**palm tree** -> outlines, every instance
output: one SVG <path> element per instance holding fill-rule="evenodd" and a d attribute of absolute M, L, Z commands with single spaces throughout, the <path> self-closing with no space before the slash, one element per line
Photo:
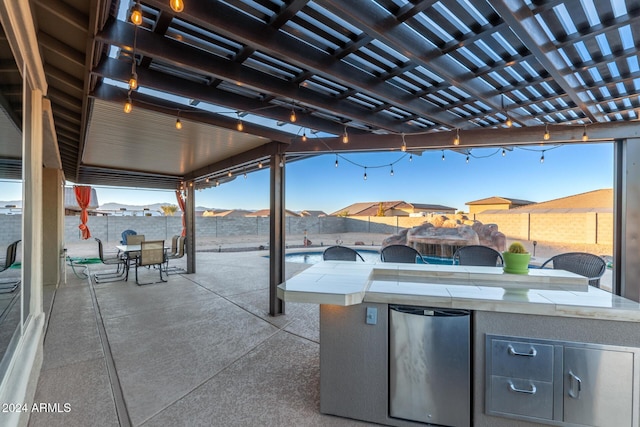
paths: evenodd
<path fill-rule="evenodd" d="M 160 208 L 164 215 L 167 216 L 174 216 L 178 208 L 178 206 L 176 205 L 161 205 Z"/>

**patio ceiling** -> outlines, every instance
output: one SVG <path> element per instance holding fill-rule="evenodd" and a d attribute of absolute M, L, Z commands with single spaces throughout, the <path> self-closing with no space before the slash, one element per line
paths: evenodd
<path fill-rule="evenodd" d="M 184 179 L 196 180 L 253 170 L 272 153 L 287 151 L 291 160 L 322 152 L 400 149 L 403 140 L 413 150 L 541 142 L 545 129 L 551 129 L 550 143 L 579 142 L 587 129 L 591 140 L 638 135 L 640 67 L 636 40 L 640 40 L 640 3 L 636 0 L 351 0 L 234 0 L 220 1 L 186 0 L 183 12 L 175 13 L 167 0 L 140 0 L 144 22 L 136 28 L 128 18 L 135 1 L 36 0 L 32 3 L 63 169 L 67 179 L 79 183 L 174 188 Z M 21 107 L 13 78 L 0 84 L 0 100 L 8 118 L 21 117 Z M 129 94 L 126 86 L 134 63 L 140 87 L 130 94 L 134 110 L 127 115 L 121 110 Z M 7 175 L 16 153 L 0 143 L 0 174 Z M 1 73 L 7 73 L 12 64 L 2 46 Z M 459 147 L 452 145 L 456 131 L 465 136 Z M 180 131 L 173 127 L 178 117 L 184 126 Z M 345 132 L 350 137 L 347 145 L 340 140 Z M 240 120 L 244 131 L 236 130 Z"/>

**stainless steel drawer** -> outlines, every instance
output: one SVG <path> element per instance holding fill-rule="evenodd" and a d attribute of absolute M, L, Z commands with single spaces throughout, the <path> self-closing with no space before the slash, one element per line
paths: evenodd
<path fill-rule="evenodd" d="M 501 376 L 491 376 L 490 397 L 487 409 L 489 413 L 498 413 L 523 416 L 549 420 L 553 420 L 553 383 L 524 379 L 503 377 Z"/>
<path fill-rule="evenodd" d="M 491 371 L 493 375 L 549 382 L 553 382 L 553 359 L 554 349 L 553 345 L 544 344 L 533 342 L 501 340 L 495 339 L 491 341 L 491 358 L 492 362 Z"/>

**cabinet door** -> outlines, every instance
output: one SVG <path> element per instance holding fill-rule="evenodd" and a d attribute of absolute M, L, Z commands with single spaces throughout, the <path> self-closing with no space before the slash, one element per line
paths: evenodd
<path fill-rule="evenodd" d="M 564 351 L 564 422 L 593 426 L 631 426 L 633 411 L 633 353 L 629 352 L 565 346 Z"/>

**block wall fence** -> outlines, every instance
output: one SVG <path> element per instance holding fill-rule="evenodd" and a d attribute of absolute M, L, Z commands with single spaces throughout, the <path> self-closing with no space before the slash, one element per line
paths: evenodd
<path fill-rule="evenodd" d="M 605 213 L 583 212 L 585 213 L 475 214 L 473 218 L 486 224 L 493 223 L 510 239 L 577 244 L 613 244 L 613 213 Z M 397 234 L 402 230 L 422 224 L 425 219 L 421 217 L 286 217 L 286 233 L 292 235 L 304 235 L 305 229 L 312 242 L 314 235 L 323 234 L 356 233 Z M 107 242 L 119 242 L 124 229 L 133 229 L 151 239 L 160 239 L 169 240 L 172 236 L 181 232 L 182 224 L 180 216 L 96 216 L 91 216 L 88 223 L 92 236 Z M 218 237 L 255 235 L 269 237 L 269 218 L 263 217 L 252 218 L 196 217 L 196 231 L 198 237 L 214 238 Z M 0 215 L 0 245 L 6 245 L 21 238 L 21 215 Z M 79 216 L 66 216 L 65 221 L 65 241 L 69 243 L 80 242 Z"/>

